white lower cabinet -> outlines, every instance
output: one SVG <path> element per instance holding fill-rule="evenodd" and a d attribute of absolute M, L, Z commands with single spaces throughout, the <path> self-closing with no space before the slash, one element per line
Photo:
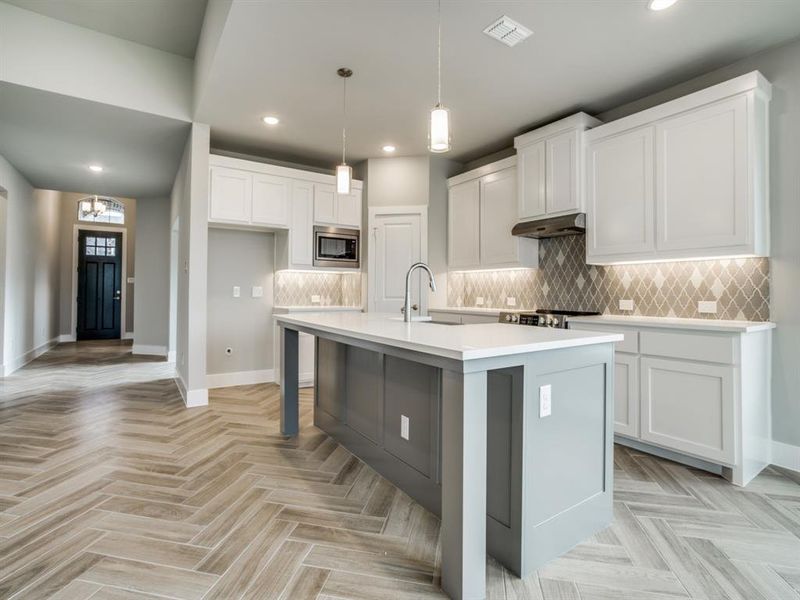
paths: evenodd
<path fill-rule="evenodd" d="M 734 464 L 734 393 L 733 389 L 734 367 L 726 365 L 714 365 L 691 361 L 643 357 L 641 361 L 641 439 L 718 463 Z"/>
<path fill-rule="evenodd" d="M 770 463 L 771 423 L 770 375 L 771 325 L 722 332 L 709 325 L 708 329 L 647 326 L 620 326 L 572 319 L 569 326 L 574 329 L 625 334 L 625 340 L 616 344 L 615 361 L 615 432 L 620 443 L 641 446 L 656 452 L 660 449 L 670 451 L 669 458 L 682 455 L 721 466 L 723 475 L 737 485 L 745 485 Z"/>
<path fill-rule="evenodd" d="M 615 433 L 635 438 L 639 436 L 639 356 L 621 353 L 616 353 L 615 357 L 614 420 Z"/>

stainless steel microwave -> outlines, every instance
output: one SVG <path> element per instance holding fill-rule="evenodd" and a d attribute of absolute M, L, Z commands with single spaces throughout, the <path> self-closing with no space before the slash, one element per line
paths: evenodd
<path fill-rule="evenodd" d="M 360 230 L 333 227 L 314 226 L 314 252 L 313 265 L 321 267 L 348 268 L 360 268 Z"/>

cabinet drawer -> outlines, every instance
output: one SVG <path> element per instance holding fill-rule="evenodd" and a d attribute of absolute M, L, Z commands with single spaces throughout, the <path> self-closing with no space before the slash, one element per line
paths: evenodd
<path fill-rule="evenodd" d="M 733 336 L 726 334 L 694 333 L 682 332 L 642 331 L 640 342 L 641 354 L 691 360 L 729 364 L 736 364 L 736 346 Z"/>
<path fill-rule="evenodd" d="M 623 340 L 615 343 L 615 351 L 622 352 L 633 354 L 639 354 L 639 331 L 628 327 L 603 324 L 602 325 L 591 323 L 574 323 L 570 322 L 569 329 L 591 331 L 595 331 L 605 333 L 617 333 L 625 335 Z"/>

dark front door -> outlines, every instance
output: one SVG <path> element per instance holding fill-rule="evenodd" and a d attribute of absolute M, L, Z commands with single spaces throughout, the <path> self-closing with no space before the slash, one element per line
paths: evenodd
<path fill-rule="evenodd" d="M 77 320 L 77 340 L 120 338 L 122 266 L 121 247 L 122 233 L 80 230 L 79 234 Z"/>

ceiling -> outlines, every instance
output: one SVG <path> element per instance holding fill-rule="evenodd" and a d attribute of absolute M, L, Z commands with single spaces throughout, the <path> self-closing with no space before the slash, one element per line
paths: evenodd
<path fill-rule="evenodd" d="M 577 110 L 598 113 L 688 79 L 800 35 L 800 2 L 780 0 L 681 1 L 662 13 L 646 10 L 646 0 L 570 0 L 506 1 L 448 0 L 442 1 L 443 61 L 443 102 L 452 110 L 453 146 L 450 158 L 466 161 L 510 145 L 513 135 Z M 355 71 L 348 83 L 348 163 L 381 155 L 381 145 L 392 142 L 403 156 L 426 153 L 427 113 L 435 101 L 435 5 L 434 1 L 308 0 L 301 2 L 278 0 L 267 2 L 234 1 L 195 119 L 211 124 L 213 146 L 317 164 L 336 164 L 341 154 L 342 83 L 335 70 L 346 65 Z M 482 34 L 482 29 L 504 13 L 533 30 L 533 36 L 512 49 Z M 259 121 L 267 113 L 281 117 L 280 125 L 268 128 Z"/>
<path fill-rule="evenodd" d="M 6 83 L 0 83 L 0 153 L 24 175 L 33 186 L 39 188 L 140 198 L 162 196 L 170 192 L 191 124 L 150 114 L 120 108 Z M 87 166 L 98 162 L 105 168 L 102 174 L 91 173 Z"/>
<path fill-rule="evenodd" d="M 189 58 L 194 57 L 206 7 L 207 0 L 1 0 L 7 3 L 62 21 Z"/>

